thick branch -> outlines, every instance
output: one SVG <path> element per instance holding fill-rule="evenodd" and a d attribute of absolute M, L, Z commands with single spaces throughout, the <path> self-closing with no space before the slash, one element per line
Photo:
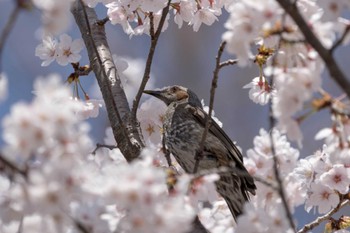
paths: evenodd
<path fill-rule="evenodd" d="M 98 20 L 95 10 L 92 8 L 86 7 L 81 0 L 76 0 L 72 5 L 71 11 L 75 18 L 77 25 L 78 25 L 88 52 L 91 66 L 94 72 L 103 97 L 114 136 L 119 148 L 127 160 L 130 161 L 138 157 L 141 149 L 144 145 L 140 128 L 138 123 L 131 117 L 129 108 L 125 93 L 123 88 L 114 63 L 112 57 L 107 41 L 104 26 L 97 24 Z"/>
<path fill-rule="evenodd" d="M 329 50 L 323 46 L 321 42 L 312 31 L 308 24 L 300 13 L 298 9 L 296 4 L 288 0 L 276 0 L 284 9 L 290 16 L 298 26 L 304 36 L 306 40 L 318 53 L 324 62 L 328 69 L 330 74 L 337 83 L 342 90 L 350 97 L 350 83 L 347 79 L 345 75 L 338 65 L 334 58 L 332 54 L 332 50 Z"/>
<path fill-rule="evenodd" d="M 339 211 L 340 209 L 349 204 L 349 200 L 345 200 L 345 201 L 339 203 L 336 207 L 326 214 L 317 218 L 317 219 L 307 224 L 301 229 L 297 232 L 300 233 L 306 233 L 318 226 L 323 222 L 330 219 L 332 215 Z"/>
<path fill-rule="evenodd" d="M 157 29 L 155 33 L 154 32 L 154 19 L 153 14 L 150 14 L 150 28 L 151 44 L 148 55 L 145 68 L 144 74 L 138 91 L 133 102 L 132 113 L 132 117 L 136 118 L 137 109 L 143 92 L 150 77 L 151 68 L 155 51 L 164 23 L 166 19 L 167 13 L 168 15 L 171 0 L 168 0 L 167 6 L 163 9 L 161 18 Z"/>

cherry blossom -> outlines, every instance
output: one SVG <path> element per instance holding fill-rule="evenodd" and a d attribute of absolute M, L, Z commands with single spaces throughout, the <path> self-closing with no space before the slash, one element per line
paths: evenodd
<path fill-rule="evenodd" d="M 300 148 L 303 141 L 302 127 L 305 109 L 321 89 L 325 65 L 315 50 L 308 44 L 295 22 L 280 6 L 275 0 L 200 0 L 175 0 L 170 3 L 170 13 L 166 16 L 162 32 L 167 30 L 172 18 L 180 29 L 185 21 L 196 33 L 202 24 L 213 25 L 225 9 L 229 13 L 225 26 L 226 30 L 221 37 L 227 44 L 227 51 L 238 58 L 240 67 L 253 64 L 256 45 L 271 50 L 271 57 L 259 66 L 260 74 L 243 87 L 249 90 L 249 99 L 261 105 L 272 104 L 272 116 L 278 121 L 274 128 L 269 131 L 261 129 L 253 141 L 253 146 L 244 153 L 244 163 L 248 171 L 257 178 L 257 193 L 245 206 L 245 210 L 235 223 L 225 202 L 216 192 L 215 183 L 220 176 L 214 173 L 198 177 L 184 173 L 172 156 L 172 169 L 167 171 L 168 162 L 165 158 L 161 141 L 165 105 L 153 98 L 147 99 L 139 106 L 137 116 L 146 145 L 138 160 L 128 163 L 119 149 L 111 127 L 107 127 L 103 142 L 112 149 L 100 148 L 95 151 L 90 135 L 90 125 L 84 120 L 98 115 L 103 102 L 96 99 L 89 99 L 84 102 L 71 97 L 70 90 L 63 84 L 59 75 L 55 74 L 37 78 L 34 84 L 32 101 L 15 103 L 2 121 L 2 138 L 4 145 L 0 152 L 1 156 L 15 165 L 24 174 L 0 173 L 0 231 L 5 233 L 18 231 L 33 232 L 80 232 L 78 225 L 90 232 L 151 232 L 188 232 L 196 214 L 208 230 L 213 233 L 254 232 L 293 232 L 290 228 L 280 194 L 274 189 L 277 184 L 274 172 L 274 155 L 282 180 L 281 184 L 286 193 L 287 205 L 293 215 L 297 206 L 302 205 L 308 213 L 313 208 L 321 215 L 333 209 L 349 194 L 350 172 L 349 144 L 350 134 L 350 122 L 346 114 L 331 113 L 332 125 L 324 126 L 314 137 L 324 143 L 321 149 L 306 157 L 287 140 L 297 142 Z M 55 61 L 62 66 L 80 61 L 84 42 L 61 33 L 67 30 L 71 17 L 70 8 L 72 0 L 34 0 L 33 4 L 42 12 L 43 33 L 42 42 L 35 48 L 35 55 L 42 60 L 41 66 L 47 66 Z M 338 39 L 344 36 L 341 45 L 349 45 L 350 33 L 344 35 L 350 23 L 343 13 L 350 8 L 348 0 L 298 0 L 295 5 L 310 28 L 325 48 L 330 49 Z M 167 0 L 83 0 L 89 7 L 104 6 L 111 23 L 120 25 L 128 36 L 150 35 L 151 18 L 157 30 Z M 138 90 L 144 70 L 145 60 L 113 56 L 117 70 L 130 105 Z M 0 73 L 0 102 L 6 98 L 8 81 L 5 73 Z M 147 88 L 154 88 L 154 80 L 152 76 Z M 215 117 L 213 111 L 213 119 L 222 127 L 220 120 Z M 208 108 L 202 100 L 203 109 L 208 113 Z M 270 87 L 267 80 L 271 80 L 274 85 Z M 345 229 L 337 233 L 347 233 Z M 260 179 L 271 185 L 263 184 Z M 169 180 L 177 180 L 170 184 Z"/>
<path fill-rule="evenodd" d="M 211 116 L 214 121 L 221 127 L 223 126 L 222 122 L 218 119 L 220 118 L 215 117 L 215 112 L 216 111 L 212 110 Z M 208 115 L 209 113 L 209 106 L 206 106 L 203 99 L 202 98 L 201 102 L 203 109 Z"/>
<path fill-rule="evenodd" d="M 154 145 L 161 144 L 162 131 L 163 123 L 165 115 L 166 108 L 165 104 L 158 100 L 154 98 L 150 98 L 141 104 L 141 105 L 137 114 L 141 125 L 141 128 L 149 143 L 153 143 Z"/>
<path fill-rule="evenodd" d="M 82 119 L 95 118 L 99 115 L 99 110 L 102 106 L 103 102 L 102 100 L 90 99 L 88 99 L 85 103 L 84 101 L 82 108 L 78 113 L 82 118 Z"/>
<path fill-rule="evenodd" d="M 336 206 L 339 202 L 339 197 L 336 192 L 329 188 L 319 183 L 312 183 L 311 186 L 309 197 L 306 201 L 305 205 L 305 209 L 309 212 L 313 206 L 317 207 L 319 213 L 321 214 L 325 213 L 329 211 Z"/>
<path fill-rule="evenodd" d="M 80 52 L 83 48 L 83 43 L 82 39 L 77 39 L 73 41 L 71 37 L 66 34 L 64 34 L 60 36 L 60 41 L 57 48 L 57 63 L 63 66 L 67 65 L 69 63 L 74 63 L 78 62 L 81 58 L 81 55 L 79 55 Z"/>
<path fill-rule="evenodd" d="M 137 92 L 141 82 L 141 79 L 138 77 L 142 77 L 144 70 L 144 68 L 145 60 L 140 58 L 123 57 L 119 56 L 113 55 L 113 59 L 115 63 L 118 73 L 119 76 L 123 85 L 129 104 L 131 105 L 134 98 Z M 154 88 L 154 79 L 150 79 L 146 86 L 147 89 L 151 89 Z M 154 76 L 151 72 L 152 77 Z M 159 106 L 161 105 L 156 105 Z"/>
<path fill-rule="evenodd" d="M 323 10 L 323 16 L 322 14 L 323 19 L 328 20 L 334 21 L 335 20 L 340 16 L 343 10 L 350 6 L 349 2 L 345 0 L 318 0 L 318 4 Z"/>
<path fill-rule="evenodd" d="M 320 181 L 324 184 L 330 188 L 338 191 L 343 194 L 345 194 L 349 191 L 350 175 L 350 170 L 342 165 L 338 164 L 335 164 L 329 171 L 325 173 L 320 176 Z"/>
<path fill-rule="evenodd" d="M 202 23 L 203 23 L 210 26 L 211 25 L 217 20 L 217 18 L 215 14 L 217 14 L 216 12 L 211 9 L 205 8 L 201 9 L 200 9 L 195 13 L 194 18 L 190 23 L 193 24 L 193 29 L 195 32 L 198 31 Z"/>
<path fill-rule="evenodd" d="M 36 47 L 35 55 L 44 61 L 42 62 L 42 66 L 47 66 L 55 60 L 57 61 L 57 63 L 63 66 L 67 65 L 69 63 L 74 63 L 78 62 L 81 58 L 80 52 L 83 48 L 83 42 L 80 38 L 73 41 L 71 37 L 66 34 L 61 34 L 59 44 L 57 40 L 49 36 L 43 38 L 43 42 Z"/>
<path fill-rule="evenodd" d="M 181 28 L 184 20 L 186 22 L 188 23 L 192 20 L 194 16 L 194 12 L 196 11 L 196 5 L 194 1 L 186 0 L 185 1 L 181 1 L 177 4 L 179 4 L 179 9 L 176 9 L 175 7 L 175 14 L 174 19 L 175 23 L 179 26 L 177 27 Z"/>
<path fill-rule="evenodd" d="M 220 233 L 224 232 L 226 233 L 230 233 L 234 232 L 234 227 L 235 229 L 236 225 L 232 218 L 229 210 L 224 200 L 219 200 L 215 202 L 214 202 L 212 207 L 211 208 L 207 207 L 203 208 L 198 214 L 199 218 L 203 224 L 210 232 L 215 233 Z"/>
<path fill-rule="evenodd" d="M 57 48 L 58 44 L 56 40 L 53 38 L 49 36 L 48 36 L 44 38 L 43 39 L 42 44 L 40 44 L 36 47 L 35 54 L 37 56 L 41 59 L 44 60 L 41 65 L 43 66 L 47 66 L 53 62 L 57 57 Z"/>
<path fill-rule="evenodd" d="M 65 30 L 66 30 L 70 23 L 71 16 L 70 11 L 70 6 L 73 1 L 74 0 L 63 0 L 59 1 L 51 0 L 34 0 L 33 2 L 35 6 L 41 10 L 42 10 L 42 18 L 43 26 L 45 33 L 45 34 L 56 35 L 63 32 Z"/>
<path fill-rule="evenodd" d="M 269 86 L 265 77 L 256 77 L 249 83 L 242 87 L 245 88 L 250 88 L 249 93 L 249 97 L 252 101 L 261 105 L 266 105 L 269 101 L 274 92 L 270 86 Z"/>

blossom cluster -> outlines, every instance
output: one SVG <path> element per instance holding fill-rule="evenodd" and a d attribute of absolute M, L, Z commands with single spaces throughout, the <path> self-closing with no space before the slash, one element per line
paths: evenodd
<path fill-rule="evenodd" d="M 168 4 L 168 0 L 144 1 L 129 1 L 101 0 L 103 1 L 95 0 L 83 0 L 89 7 L 95 7 L 97 3 L 102 2 L 106 7 L 108 16 L 112 24 L 120 24 L 125 32 L 131 36 L 134 35 L 149 34 L 151 22 L 151 14 L 153 19 L 155 30 L 157 29 L 159 24 L 162 13 L 162 9 Z M 194 31 L 198 31 L 202 23 L 208 25 L 212 25 L 217 20 L 217 16 L 221 15 L 222 11 L 221 10 L 226 3 L 219 1 L 211 1 L 207 0 L 203 1 L 187 0 L 183 0 L 179 1 L 172 1 L 169 8 L 172 9 L 174 13 L 174 22 L 181 28 L 184 22 L 192 26 Z M 168 24 L 169 14 L 162 29 L 162 31 L 166 30 Z"/>
<path fill-rule="evenodd" d="M 83 48 L 83 43 L 82 39 L 77 39 L 73 40 L 70 36 L 66 34 L 62 34 L 59 38 L 59 42 L 54 38 L 50 36 L 44 37 L 42 43 L 37 46 L 35 50 L 35 55 L 44 61 L 40 64 L 43 66 L 47 66 L 56 60 L 61 66 L 65 66 L 70 63 L 76 63 L 81 59 L 81 55 L 79 54 Z"/>
<path fill-rule="evenodd" d="M 251 203 L 246 203 L 245 213 L 238 219 L 236 232 L 293 232 L 287 219 L 280 195 L 276 189 L 277 182 L 276 182 L 273 165 L 274 164 L 273 153 L 275 154 L 280 177 L 282 178 L 282 185 L 284 190 L 289 190 L 285 193 L 287 200 L 289 209 L 293 214 L 296 207 L 303 205 L 308 213 L 314 207 L 320 215 L 326 213 L 336 207 L 342 200 L 342 195 L 348 195 L 349 191 L 350 175 L 350 170 L 349 149 L 333 151 L 334 147 L 330 148 L 325 145 L 322 151 L 318 151 L 311 155 L 305 158 L 299 159 L 299 151 L 291 147 L 285 136 L 275 129 L 271 135 L 264 130 L 260 130 L 260 135 L 255 137 L 254 142 L 254 148 L 247 151 L 247 158 L 244 163 L 249 172 L 270 185 L 257 182 L 257 195 L 253 197 Z M 274 152 L 272 151 L 271 142 L 271 137 L 273 138 Z"/>
<path fill-rule="evenodd" d="M 1 232 L 15 232 L 21 227 L 27 232 L 79 232 L 78 228 L 81 227 L 90 232 L 114 232 L 115 230 L 125 232 L 162 232 L 167 231 L 185 232 L 190 229 L 195 210 L 187 196 L 191 179 L 187 175 L 178 178 L 178 183 L 170 194 L 168 190 L 166 170 L 155 163 L 155 158 L 152 150 L 147 149 L 142 152 L 141 159 L 128 165 L 118 149 L 108 152 L 100 149 L 95 156 L 91 155 L 93 148 L 92 141 L 88 135 L 89 125 L 83 121 L 79 113 L 82 107 L 82 102 L 70 99 L 70 91 L 60 80 L 56 74 L 45 78 L 38 79 L 35 83 L 33 91 L 36 95 L 31 103 L 19 103 L 13 106 L 9 115 L 3 119 L 3 138 L 6 144 L 1 156 L 17 167 L 18 171 L 8 176 L 4 173 L 0 175 L 0 227 Z M 109 129 L 104 142 L 112 145 L 116 143 Z"/>
<path fill-rule="evenodd" d="M 321 86 L 321 75 L 324 70 L 324 65 L 316 51 L 306 42 L 304 36 L 290 16 L 285 14 L 283 10 L 275 0 L 259 1 L 246 0 L 248 1 L 236 1 L 230 5 L 228 9 L 230 16 L 225 25 L 227 30 L 222 37 L 227 43 L 227 48 L 229 52 L 236 55 L 239 60 L 239 65 L 246 66 L 250 60 L 254 60 L 252 48 L 256 46 L 267 48 L 275 54 L 267 61 L 267 65 L 263 72 L 244 88 L 250 88 L 249 97 L 255 102 L 263 105 L 268 103 L 272 99 L 273 116 L 278 120 L 278 127 L 281 132 L 286 133 L 291 140 L 296 141 L 301 145 L 302 135 L 299 125 L 300 121 L 299 116 L 304 108 L 304 104 L 311 99 Z M 341 37 L 350 23 L 348 19 L 340 17 L 343 9 L 350 9 L 349 1 L 309 1 L 303 0 L 296 2 L 296 6 L 312 31 L 320 41 L 324 47 L 330 49 L 337 39 Z M 273 80 L 273 86 L 269 86 L 269 82 L 266 76 Z M 342 44 L 349 43 L 346 38 Z"/>
<path fill-rule="evenodd" d="M 299 151 L 291 146 L 286 136 L 281 134 L 278 130 L 274 129 L 272 135 L 261 128 L 259 135 L 254 138 L 254 148 L 247 150 L 247 157 L 244 162 L 248 171 L 255 176 L 271 184 L 270 186 L 256 181 L 257 189 L 257 194 L 252 198 L 251 202 L 246 204 L 244 215 L 238 218 L 237 227 L 236 232 L 288 232 L 291 230 L 287 219 L 285 213 L 281 198 L 278 192 L 274 187 L 276 181 L 274 171 L 274 162 L 273 155 L 278 162 L 277 166 L 283 181 L 283 186 L 286 191 L 289 207 L 293 213 L 295 207 L 302 204 L 306 193 L 299 192 L 299 184 L 293 175 L 293 171 L 297 164 L 299 156 Z M 272 148 L 271 137 L 273 140 L 274 149 Z"/>
<path fill-rule="evenodd" d="M 184 22 L 192 26 L 197 32 L 202 24 L 212 25 L 225 7 L 230 15 L 225 25 L 227 30 L 222 37 L 227 43 L 228 51 L 238 57 L 240 66 L 246 66 L 253 57 L 252 47 L 257 45 L 276 51 L 261 74 L 244 88 L 250 88 L 249 96 L 255 102 L 263 105 L 272 102 L 273 115 L 278 121 L 277 128 L 269 133 L 262 129 L 254 141 L 254 148 L 248 150 L 244 163 L 249 172 L 266 183 L 256 182 L 258 192 L 245 207 L 245 211 L 235 223 L 226 204 L 215 190 L 216 173 L 198 178 L 184 173 L 172 157 L 173 166 L 176 170 L 176 182 L 169 184 L 169 174 L 166 170 L 167 162 L 164 157 L 161 139 L 165 105 L 152 97 L 141 104 L 137 115 L 147 146 L 142 152 L 141 159 L 127 164 L 119 149 L 109 150 L 100 149 L 92 156 L 93 147 L 88 124 L 82 120 L 99 115 L 100 102 L 91 100 L 85 103 L 71 98 L 69 90 L 54 76 L 38 79 L 34 86 L 35 97 L 31 103 L 17 103 L 2 121 L 5 146 L 0 155 L 18 168 L 18 174 L 0 174 L 0 232 L 16 232 L 21 228 L 28 232 L 79 232 L 79 227 L 88 232 L 187 232 L 196 213 L 207 229 L 214 233 L 225 232 L 293 232 L 285 215 L 285 208 L 276 186 L 274 167 L 275 160 L 281 177 L 290 211 L 294 213 L 296 207 L 304 204 L 306 211 L 316 208 L 320 215 L 337 206 L 344 196 L 349 194 L 350 172 L 350 141 L 349 120 L 347 116 L 333 115 L 334 126 L 323 130 L 317 135 L 317 139 L 326 139 L 323 150 L 299 160 L 299 151 L 291 146 L 286 137 L 301 143 L 302 136 L 297 115 L 304 110 L 304 104 L 321 88 L 321 75 L 325 66 L 315 51 L 305 43 L 305 39 L 295 23 L 274 0 L 237 0 L 215 1 L 178 0 L 170 2 L 170 9 L 178 26 L 182 27 Z M 150 33 L 151 19 L 157 30 L 162 14 L 162 10 L 169 2 L 165 0 L 83 0 L 90 8 L 102 3 L 107 9 L 107 14 L 112 24 L 120 24 L 129 36 Z M 341 9 L 350 8 L 349 0 L 298 0 L 296 5 L 312 30 L 326 48 L 330 48 L 350 24 L 349 20 L 341 17 Z M 83 44 L 81 39 L 74 40 L 64 33 L 58 40 L 50 36 L 44 37 L 42 44 L 37 46 L 35 53 L 43 61 L 41 66 L 46 66 L 55 61 L 62 66 L 80 61 Z M 43 11 L 43 21 L 46 32 L 51 35 L 57 34 L 67 26 L 67 13 L 72 0 L 57 1 L 33 0 L 34 4 Z M 140 80 L 140 61 L 129 59 L 125 62 L 119 58 L 113 58 L 129 100 L 135 96 Z M 7 78 L 0 73 L 0 101 L 6 97 Z M 116 145 L 111 128 L 107 128 L 105 141 L 106 145 Z M 167 15 L 162 30 L 166 30 L 170 15 Z M 344 44 L 349 43 L 350 39 L 349 33 L 343 40 Z M 269 86 L 268 77 L 273 78 L 274 86 Z"/>
<path fill-rule="evenodd" d="M 108 16 L 112 24 L 120 24 L 125 32 L 131 36 L 134 35 L 149 34 L 150 24 L 150 15 L 153 15 L 154 24 L 156 30 L 160 19 L 163 8 L 168 4 L 167 0 L 146 1 L 142 0 L 133 1 L 107 0 L 83 0 L 85 4 L 91 7 L 96 7 L 97 3 L 102 3 L 107 9 Z M 187 0 L 177 0 L 171 2 L 170 9 L 172 9 L 174 16 L 174 22 L 181 28 L 184 22 L 192 26 L 193 26 L 194 31 L 198 31 L 202 23 L 207 25 L 211 25 L 219 19 L 216 17 L 222 15 L 222 8 L 230 3 L 230 1 L 213 1 L 207 0 L 203 1 Z M 72 0 L 64 0 L 60 1 L 48 0 L 33 0 L 34 5 L 42 11 L 42 19 L 45 32 L 51 34 L 58 34 L 67 29 L 70 22 L 70 13 L 69 11 Z M 166 30 L 169 17 L 168 16 L 162 30 Z"/>

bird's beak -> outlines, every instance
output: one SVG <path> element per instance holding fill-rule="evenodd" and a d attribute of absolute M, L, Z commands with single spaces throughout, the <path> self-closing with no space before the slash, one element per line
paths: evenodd
<path fill-rule="evenodd" d="M 151 95 L 155 97 L 160 98 L 162 96 L 162 92 L 161 91 L 153 90 L 144 90 L 143 93 Z"/>

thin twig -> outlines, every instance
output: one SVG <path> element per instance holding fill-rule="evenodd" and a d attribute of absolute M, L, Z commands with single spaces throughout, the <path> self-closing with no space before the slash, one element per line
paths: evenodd
<path fill-rule="evenodd" d="M 220 69 L 222 68 L 230 65 L 234 65 L 238 63 L 238 59 L 230 59 L 228 60 L 227 60 L 223 62 L 220 63 L 219 68 Z"/>
<path fill-rule="evenodd" d="M 2 70 L 2 54 L 5 43 L 11 31 L 12 28 L 13 30 L 13 26 L 18 17 L 19 13 L 22 8 L 22 7 L 18 0 L 15 8 L 14 8 L 9 17 L 1 34 L 0 39 L 0 74 Z"/>
<path fill-rule="evenodd" d="M 277 157 L 274 144 L 273 133 L 273 129 L 275 124 L 274 121 L 275 121 L 271 113 L 270 120 L 271 123 L 270 130 L 271 150 L 273 158 L 273 169 L 275 177 L 276 180 L 278 185 L 277 184 L 278 189 L 277 190 L 282 201 L 282 204 L 284 207 L 289 224 L 293 231 L 296 232 L 295 224 L 294 223 L 292 214 L 288 205 L 288 203 L 283 185 L 282 179 L 281 179 L 278 166 L 279 163 Z"/>
<path fill-rule="evenodd" d="M 151 40 L 154 40 L 155 35 L 154 26 L 154 17 L 153 12 L 151 12 L 149 13 L 150 25 L 150 34 Z"/>
<path fill-rule="evenodd" d="M 290 16 L 298 26 L 300 30 L 303 34 L 307 42 L 315 49 L 322 59 L 327 67 L 329 72 L 331 76 L 336 82 L 343 91 L 350 97 L 350 82 L 342 71 L 332 55 L 331 51 L 324 47 L 321 42 L 316 36 L 311 29 L 309 25 L 299 11 L 296 2 L 298 1 L 292 2 L 289 0 L 276 0 L 282 7 Z"/>
<path fill-rule="evenodd" d="M 219 48 L 216 58 L 216 64 L 215 68 L 213 72 L 213 76 L 210 93 L 210 99 L 208 117 L 206 120 L 205 126 L 201 139 L 199 146 L 199 149 L 196 154 L 195 159 L 195 163 L 193 171 L 195 174 L 198 170 L 200 160 L 201 160 L 204 148 L 205 141 L 208 133 L 211 122 L 212 119 L 211 119 L 213 108 L 215 94 L 215 90 L 217 86 L 217 82 L 219 77 L 220 65 L 221 65 L 220 60 L 226 44 L 225 40 L 224 42 L 222 42 Z"/>
<path fill-rule="evenodd" d="M 70 216 L 77 230 L 79 230 L 79 232 L 84 233 L 90 233 L 92 232 L 88 229 L 87 228 L 83 223 L 77 220 Z"/>
<path fill-rule="evenodd" d="M 167 6 L 163 9 L 161 18 L 157 29 L 153 37 L 152 35 L 152 31 L 154 31 L 153 26 L 152 27 L 153 21 L 153 13 L 151 16 L 151 23 L 150 27 L 151 43 L 146 63 L 144 74 L 140 86 L 133 102 L 133 104 L 131 116 L 135 119 L 136 119 L 136 115 L 137 111 L 140 101 L 142 95 L 148 81 L 150 77 L 151 68 L 155 51 L 162 29 L 166 19 L 167 14 L 168 14 L 171 1 L 172 0 L 168 0 Z"/>
<path fill-rule="evenodd" d="M 74 70 L 74 71 L 73 75 L 74 74 L 78 76 L 85 76 L 89 75 L 92 70 L 92 69 L 91 65 L 80 66 L 80 64 L 78 63 L 71 63 L 72 66 Z"/>
<path fill-rule="evenodd" d="M 112 150 L 118 148 L 117 146 L 113 145 L 109 145 L 97 143 L 96 145 L 96 149 L 95 147 L 94 151 L 91 152 L 92 155 L 95 155 L 98 149 L 103 148 L 109 148 L 107 149 Z"/>
<path fill-rule="evenodd" d="M 276 152 L 274 139 L 273 134 L 273 133 L 275 126 L 275 119 L 273 115 L 272 103 L 270 101 L 269 107 L 269 111 L 270 135 L 271 151 L 273 159 L 273 170 L 277 184 L 277 191 L 282 200 L 282 204 L 284 208 L 286 216 L 288 220 L 289 224 L 293 231 L 294 232 L 296 233 L 296 229 L 292 214 L 289 207 L 286 195 L 283 184 L 283 182 L 280 176 L 279 167 L 278 168 L 279 163 Z M 282 35 L 280 35 L 278 43 L 278 48 L 279 50 L 282 44 Z M 272 71 L 271 82 L 270 86 L 273 86 L 274 80 L 274 71 Z M 275 55 L 272 62 L 273 68 L 274 69 L 276 62 L 277 57 Z M 284 14 L 282 18 L 282 25 L 284 26 L 285 22 L 286 14 Z"/>
<path fill-rule="evenodd" d="M 28 170 L 26 169 L 22 169 L 18 167 L 9 160 L 6 158 L 1 154 L 0 155 L 0 167 L 2 163 L 5 167 L 6 167 L 13 171 L 14 172 L 19 174 L 26 178 L 28 177 Z"/>
<path fill-rule="evenodd" d="M 333 53 L 336 48 L 342 44 L 347 35 L 350 31 L 350 25 L 347 25 L 342 35 L 333 45 L 330 50 L 331 53 Z"/>
<path fill-rule="evenodd" d="M 96 24 L 100 26 L 104 26 L 108 21 L 109 23 L 109 17 L 108 16 L 100 20 L 98 20 L 97 19 Z"/>
<path fill-rule="evenodd" d="M 17 232 L 15 233 L 22 233 L 23 231 L 23 226 L 24 216 L 22 216 L 20 220 L 20 221 Z"/>
<path fill-rule="evenodd" d="M 333 209 L 326 214 L 317 218 L 313 221 L 305 225 L 304 226 L 303 228 L 298 231 L 298 233 L 306 233 L 318 226 L 323 222 L 331 218 L 331 216 L 340 210 L 340 209 L 349 204 L 350 200 L 346 200 L 342 202 L 341 202 Z"/>

